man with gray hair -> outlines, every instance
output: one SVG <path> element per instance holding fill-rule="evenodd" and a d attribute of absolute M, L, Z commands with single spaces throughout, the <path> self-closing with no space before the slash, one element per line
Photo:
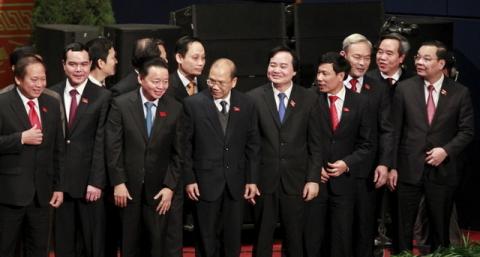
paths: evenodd
<path fill-rule="evenodd" d="M 393 137 L 393 126 L 389 117 L 390 111 L 390 103 L 388 95 L 388 89 L 385 85 L 365 76 L 371 61 L 372 44 L 365 36 L 356 33 L 350 35 L 344 39 L 341 53 L 349 63 L 351 67 L 347 77 L 344 81 L 344 86 L 352 91 L 363 95 L 368 101 L 372 124 L 372 135 L 371 140 L 373 144 L 372 150 L 366 163 L 359 172 L 353 173 L 356 177 L 355 181 L 356 190 L 354 204 L 354 225 L 353 232 L 356 239 L 353 243 L 353 256 L 358 257 L 373 257 L 373 252 L 375 217 L 375 189 L 383 186 L 386 182 L 388 174 L 388 169 L 391 165 L 391 161 Z"/>

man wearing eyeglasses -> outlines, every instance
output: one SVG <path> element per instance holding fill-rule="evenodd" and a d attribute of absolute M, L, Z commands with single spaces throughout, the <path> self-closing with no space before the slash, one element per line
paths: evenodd
<path fill-rule="evenodd" d="M 396 133 L 393 166 L 398 172 L 398 183 L 397 188 L 399 226 L 398 252 L 412 249 L 413 228 L 420 198 L 424 194 L 428 216 L 431 226 L 431 252 L 440 247 L 449 247 L 449 225 L 452 209 L 454 192 L 460 181 L 459 164 L 463 160 L 462 152 L 473 138 L 474 130 L 473 108 L 469 91 L 466 87 L 447 78 L 443 73 L 447 51 L 445 45 L 437 41 L 423 43 L 415 56 L 415 63 L 417 75 L 400 83 L 395 92 L 393 106 L 396 113 L 393 118 Z"/>
<path fill-rule="evenodd" d="M 237 81 L 235 64 L 230 59 L 219 59 L 212 64 L 207 82 L 209 90 L 205 90 L 184 100 L 185 122 L 185 156 L 184 167 L 185 175 L 184 179 L 187 197 L 195 202 L 195 210 L 196 220 L 195 227 L 198 237 L 200 255 L 204 257 L 224 256 L 229 257 L 240 257 L 242 216 L 243 215 L 244 199 L 255 205 L 255 198 L 259 193 L 257 186 L 257 167 L 260 144 L 260 138 L 256 122 L 257 118 L 253 100 L 233 89 L 236 85 Z"/>

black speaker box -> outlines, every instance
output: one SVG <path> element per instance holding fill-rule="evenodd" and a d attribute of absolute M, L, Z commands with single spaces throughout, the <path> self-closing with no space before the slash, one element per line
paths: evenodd
<path fill-rule="evenodd" d="M 251 90 L 268 82 L 266 75 L 261 75 L 257 76 L 237 76 L 238 80 L 237 82 L 236 89 L 242 92 L 247 92 Z"/>
<path fill-rule="evenodd" d="M 99 36 L 100 35 L 100 31 L 99 27 L 93 26 L 62 24 L 48 24 L 44 25 L 37 25 L 35 33 L 36 37 L 34 42 L 39 54 L 43 57 L 47 70 L 47 82 L 49 86 L 58 82 L 64 78 L 64 74 L 62 62 L 63 50 L 66 45 L 73 42 L 78 42 L 85 43 L 90 40 Z"/>
<path fill-rule="evenodd" d="M 285 17 L 284 4 L 280 3 L 251 3 L 246 2 L 242 3 L 216 4 L 200 4 L 194 5 L 172 12 L 170 16 L 170 23 L 182 27 L 185 34 L 193 35 L 204 40 L 221 39 L 256 39 L 285 38 L 286 36 L 284 21 Z"/>
<path fill-rule="evenodd" d="M 342 43 L 345 37 L 354 33 L 360 33 L 367 37 L 373 43 L 377 41 L 380 28 L 383 21 L 383 7 L 381 2 L 357 2 L 353 3 L 329 3 L 307 4 L 298 4 L 293 6 L 293 36 L 292 41 L 295 46 L 296 51 L 300 60 L 300 68 L 297 74 L 297 83 L 308 87 L 315 79 L 317 59 L 323 54 L 329 51 L 340 51 L 342 48 Z"/>
<path fill-rule="evenodd" d="M 109 81 L 110 83 L 114 83 L 127 75 L 132 70 L 131 61 L 132 51 L 136 40 L 143 38 L 149 37 L 161 39 L 165 42 L 168 58 L 170 63 L 174 63 L 174 58 L 173 54 L 176 40 L 181 36 L 181 28 L 177 26 L 160 24 L 118 24 L 114 25 L 109 25 L 104 27 L 104 35 L 112 41 L 117 53 L 117 57 L 118 61 L 116 74 L 114 78 Z M 169 65 L 170 69 L 175 69 L 175 65 Z"/>

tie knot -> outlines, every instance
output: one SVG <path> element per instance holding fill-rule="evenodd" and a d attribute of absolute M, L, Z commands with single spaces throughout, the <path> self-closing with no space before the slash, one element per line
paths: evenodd
<path fill-rule="evenodd" d="M 76 97 L 74 96 L 78 95 L 78 91 L 75 89 L 71 89 L 73 90 L 69 90 L 71 91 L 69 92 L 71 97 Z"/>
<path fill-rule="evenodd" d="M 28 104 L 30 108 L 34 108 L 36 104 L 35 103 L 34 101 L 30 100 L 26 103 Z"/>
<path fill-rule="evenodd" d="M 335 95 L 331 95 L 330 97 L 329 95 L 329 99 L 331 104 L 335 103 L 335 102 L 339 97 Z"/>
<path fill-rule="evenodd" d="M 145 107 L 149 108 L 150 110 L 152 106 L 153 107 L 155 104 L 152 102 L 147 101 L 147 102 L 144 103 Z"/>
<path fill-rule="evenodd" d="M 393 85 L 394 83 L 394 79 L 390 77 L 386 78 L 386 79 L 389 85 Z"/>
<path fill-rule="evenodd" d="M 427 88 L 429 92 L 433 92 L 435 89 L 433 85 L 429 85 Z"/>
<path fill-rule="evenodd" d="M 279 99 L 283 101 L 286 97 L 286 94 L 284 93 L 279 93 L 278 95 Z"/>
<path fill-rule="evenodd" d="M 196 82 L 194 81 L 190 81 L 188 85 L 187 84 L 187 88 L 190 88 L 188 89 L 193 88 L 196 86 Z"/>
<path fill-rule="evenodd" d="M 357 85 L 358 81 L 357 79 L 353 78 L 348 82 L 353 86 L 351 87 L 355 87 Z"/>
<path fill-rule="evenodd" d="M 222 108 L 221 112 L 225 114 L 227 112 L 226 105 L 227 107 L 227 102 L 223 100 L 220 102 L 220 104 L 222 107 Z"/>

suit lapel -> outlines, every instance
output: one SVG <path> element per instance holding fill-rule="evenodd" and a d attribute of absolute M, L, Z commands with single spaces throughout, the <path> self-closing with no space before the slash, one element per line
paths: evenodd
<path fill-rule="evenodd" d="M 15 114 L 14 116 L 18 118 L 22 126 L 26 130 L 31 128 L 30 122 L 28 118 L 28 114 L 22 101 L 22 100 L 18 94 L 17 90 L 16 88 L 12 89 L 16 92 L 12 92 L 12 98 L 14 98 L 12 102 L 11 103 L 12 110 Z"/>
<path fill-rule="evenodd" d="M 159 99 L 155 114 L 154 113 L 155 118 L 153 124 L 150 137 L 150 141 L 151 141 L 155 140 L 154 136 L 158 134 L 157 130 L 158 131 L 161 130 L 161 129 L 165 123 L 165 122 L 168 117 L 168 106 L 165 99 L 163 97 Z M 146 130 L 146 125 L 145 127 L 145 132 Z"/>
<path fill-rule="evenodd" d="M 148 140 L 146 128 L 145 115 L 143 111 L 143 106 L 140 95 L 139 91 L 138 90 L 136 94 L 132 94 L 132 97 L 128 100 L 130 100 L 130 109 L 133 119 L 144 139 L 146 143 Z"/>
<path fill-rule="evenodd" d="M 325 123 L 329 128 L 330 133 L 333 133 L 332 126 L 332 122 L 330 116 L 330 112 L 329 105 L 327 99 L 327 94 L 325 93 L 319 93 L 319 97 L 321 112 L 323 116 L 324 125 Z"/>
<path fill-rule="evenodd" d="M 278 128 L 281 126 L 278 112 L 275 99 L 274 100 L 273 90 L 270 84 L 268 84 L 264 86 L 264 99 L 268 109 L 269 109 L 274 120 Z"/>
<path fill-rule="evenodd" d="M 48 131 L 50 125 L 47 118 L 48 118 L 48 108 L 42 93 L 42 95 L 38 98 L 39 106 L 40 117 L 42 124 L 42 131 Z"/>
<path fill-rule="evenodd" d="M 227 143 L 233 133 L 233 131 L 236 127 L 237 123 L 238 123 L 241 109 L 241 105 L 239 101 L 238 100 L 235 90 L 232 90 L 231 93 L 230 103 L 229 114 L 229 118 L 225 136 Z"/>
<path fill-rule="evenodd" d="M 450 100 L 450 98 L 448 95 L 449 91 L 451 91 L 451 83 L 448 78 L 445 77 L 440 90 L 437 105 L 434 116 L 432 122 L 432 127 L 431 125 L 432 128 L 438 118 L 437 117 L 446 110 L 445 109 L 448 104 Z"/>
<path fill-rule="evenodd" d="M 219 119 L 218 114 L 218 110 L 214 103 L 213 98 L 208 94 L 209 93 L 205 91 L 201 93 L 202 99 L 203 103 L 204 101 L 203 107 L 204 105 L 206 115 L 212 126 L 215 130 L 219 136 L 219 138 L 224 138 L 225 136 L 222 129 Z"/>
<path fill-rule="evenodd" d="M 299 97 L 297 87 L 298 86 L 292 85 L 292 89 L 290 97 L 287 103 L 285 116 L 284 119 L 283 123 L 286 123 L 293 112 L 294 112 L 297 101 Z"/>
<path fill-rule="evenodd" d="M 350 117 L 350 111 L 352 108 L 354 104 L 352 97 L 353 92 L 349 90 L 346 90 L 345 97 L 342 109 L 341 110 L 341 117 L 339 121 L 339 123 L 335 132 L 335 133 L 339 133 L 343 128 L 349 124 L 348 120 Z"/>
<path fill-rule="evenodd" d="M 416 87 L 414 91 L 415 92 L 415 96 L 413 97 L 417 98 L 411 103 L 421 103 L 419 104 L 418 104 L 419 112 L 418 112 L 421 117 L 420 117 L 423 122 L 426 126 L 427 128 L 429 127 L 426 103 L 425 98 L 426 100 L 424 81 L 419 77 L 417 77 L 417 82 L 414 86 Z"/>
<path fill-rule="evenodd" d="M 182 99 L 189 96 L 187 91 L 186 91 L 185 87 L 182 82 L 176 70 L 174 73 L 173 79 L 174 79 L 173 83 L 176 95 L 181 97 Z"/>

